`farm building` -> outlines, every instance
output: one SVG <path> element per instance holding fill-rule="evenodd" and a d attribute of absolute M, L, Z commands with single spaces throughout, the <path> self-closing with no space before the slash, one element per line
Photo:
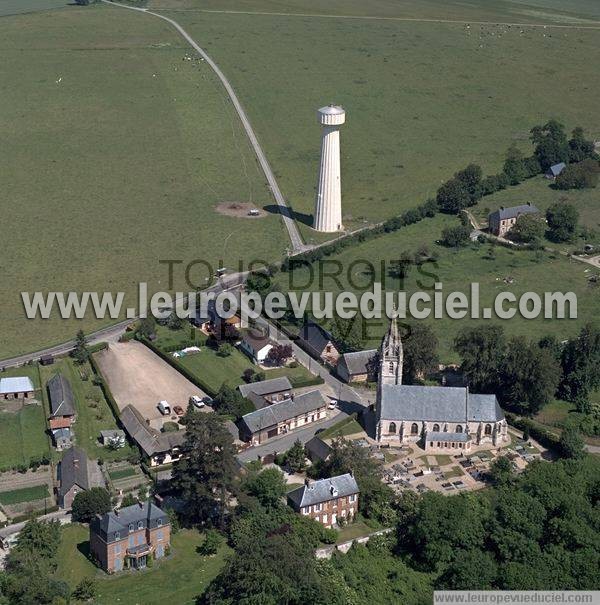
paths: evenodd
<path fill-rule="evenodd" d="M 109 430 L 100 430 L 100 441 L 103 446 L 111 446 L 114 448 L 120 448 L 125 446 L 126 439 L 124 431 L 117 429 L 113 429 Z"/>
<path fill-rule="evenodd" d="M 161 432 L 148 426 L 137 410 L 131 405 L 127 405 L 123 410 L 120 417 L 121 422 L 130 437 L 135 441 L 149 461 L 151 466 L 156 466 L 170 463 L 179 459 L 180 455 L 179 450 L 185 439 L 185 431 L 181 430 L 173 432 Z"/>
<path fill-rule="evenodd" d="M 556 179 L 556 177 L 560 175 L 566 167 L 566 164 L 563 162 L 561 162 L 551 166 L 545 174 L 545 177 L 552 180 Z"/>
<path fill-rule="evenodd" d="M 539 210 L 530 203 L 508 208 L 501 207 L 500 209 L 489 214 L 488 221 L 490 232 L 497 236 L 502 237 L 514 226 L 517 220 L 521 215 L 530 214 L 539 214 Z"/>
<path fill-rule="evenodd" d="M 58 478 L 59 482 L 58 493 L 58 503 L 60 507 L 67 510 L 71 508 L 74 499 L 77 493 L 87 490 L 91 487 L 90 482 L 88 466 L 88 459 L 84 450 L 77 447 L 69 448 L 64 454 L 58 466 Z"/>
<path fill-rule="evenodd" d="M 307 456 L 311 462 L 326 461 L 331 454 L 332 450 L 331 446 L 324 441 L 317 435 L 316 435 L 305 444 L 305 450 Z"/>
<path fill-rule="evenodd" d="M 35 389 L 31 380 L 29 377 L 9 377 L 5 378 L 0 378 L 0 398 L 7 400 L 12 399 L 25 399 L 33 397 Z"/>
<path fill-rule="evenodd" d="M 377 357 L 378 353 L 377 349 L 376 349 L 343 354 L 340 359 L 336 368 L 337 373 L 340 378 L 346 382 L 363 382 L 376 380 L 377 376 Z"/>
<path fill-rule="evenodd" d="M 279 435 L 285 434 L 296 429 L 326 418 L 327 402 L 325 398 L 319 390 L 315 390 L 297 395 L 292 395 L 290 399 L 268 406 L 250 413 L 243 416 L 240 422 L 240 434 L 242 438 L 255 444 L 259 444 Z"/>
<path fill-rule="evenodd" d="M 50 415 L 48 420 L 54 443 L 56 448 L 60 450 L 70 446 L 72 441 L 71 426 L 75 422 L 76 416 L 74 401 L 74 397 L 70 383 L 62 374 L 56 374 L 48 381 L 47 386 L 50 404 Z"/>

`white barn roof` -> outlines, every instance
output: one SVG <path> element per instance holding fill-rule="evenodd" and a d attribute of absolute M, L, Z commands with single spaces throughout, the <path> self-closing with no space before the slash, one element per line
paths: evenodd
<path fill-rule="evenodd" d="M 32 392 L 35 390 L 32 382 L 29 377 L 9 377 L 0 379 L 0 394 L 8 394 L 17 393 Z"/>

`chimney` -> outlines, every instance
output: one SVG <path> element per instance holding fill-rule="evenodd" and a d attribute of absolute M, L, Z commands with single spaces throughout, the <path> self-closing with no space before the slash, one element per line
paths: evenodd
<path fill-rule="evenodd" d="M 505 208 L 506 207 L 502 206 L 501 205 L 500 210 L 504 210 Z"/>
<path fill-rule="evenodd" d="M 352 468 L 349 472 L 350 476 L 353 477 L 354 477 L 353 469 Z"/>
<path fill-rule="evenodd" d="M 116 507 L 114 510 L 115 517 L 116 515 L 118 518 L 119 514 L 119 511 Z"/>
<path fill-rule="evenodd" d="M 304 482 L 306 487 L 310 487 L 310 479 L 307 477 L 306 477 Z"/>
<path fill-rule="evenodd" d="M 138 504 L 141 510 L 144 506 L 142 501 L 139 498 L 138 500 Z"/>

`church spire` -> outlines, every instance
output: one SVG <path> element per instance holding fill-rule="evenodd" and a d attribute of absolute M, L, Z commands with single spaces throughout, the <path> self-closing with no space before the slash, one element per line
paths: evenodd
<path fill-rule="evenodd" d="M 389 328 L 384 338 L 382 343 L 380 359 L 380 382 L 387 384 L 402 384 L 403 348 L 397 322 L 397 313 L 394 307 Z"/>

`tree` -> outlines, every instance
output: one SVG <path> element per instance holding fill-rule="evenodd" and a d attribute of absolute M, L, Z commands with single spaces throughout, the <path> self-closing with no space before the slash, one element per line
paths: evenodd
<path fill-rule="evenodd" d="M 559 449 L 562 457 L 567 458 L 579 459 L 585 455 L 585 444 L 578 431 L 574 426 L 568 426 L 563 429 L 559 443 Z"/>
<path fill-rule="evenodd" d="M 495 325 L 485 325 L 474 328 L 463 329 L 456 338 L 454 343 L 455 349 L 462 358 L 461 370 L 465 375 L 471 388 L 474 392 L 487 393 L 494 393 L 498 392 L 500 384 L 499 367 L 505 352 L 506 343 L 503 328 Z"/>
<path fill-rule="evenodd" d="M 571 138 L 568 142 L 569 148 L 569 162 L 580 162 L 589 158 L 594 158 L 595 154 L 595 148 L 594 141 L 585 138 L 584 130 L 580 127 L 576 127 L 572 132 Z"/>
<path fill-rule="evenodd" d="M 291 344 L 275 344 L 269 351 L 267 355 L 267 360 L 278 366 L 284 365 L 293 355 L 293 350 Z"/>
<path fill-rule="evenodd" d="M 88 577 L 84 577 L 77 585 L 72 594 L 75 599 L 82 601 L 89 601 L 96 598 L 98 593 L 98 589 L 96 581 L 92 578 Z"/>
<path fill-rule="evenodd" d="M 254 476 L 249 478 L 246 484 L 246 489 L 250 494 L 258 499 L 262 506 L 268 509 L 273 508 L 281 504 L 281 501 L 285 494 L 287 489 L 287 485 L 283 474 L 278 468 L 267 468 Z"/>
<path fill-rule="evenodd" d="M 497 573 L 497 566 L 493 557 L 489 553 L 476 549 L 463 552 L 460 557 L 451 562 L 439 579 L 439 587 L 448 590 L 473 590 L 473 586 L 477 586 L 477 590 L 488 590 L 494 588 L 494 583 Z"/>
<path fill-rule="evenodd" d="M 465 186 L 470 196 L 470 201 L 472 205 L 481 195 L 480 189 L 482 178 L 482 170 L 480 166 L 475 164 L 469 164 L 466 168 L 456 173 L 455 178 Z"/>
<path fill-rule="evenodd" d="M 77 493 L 73 501 L 72 508 L 72 516 L 74 521 L 84 522 L 88 523 L 98 514 L 102 514 L 106 513 L 110 510 L 112 505 L 110 495 L 106 489 L 101 487 L 92 487 L 90 489 Z"/>
<path fill-rule="evenodd" d="M 531 130 L 531 139 L 535 146 L 534 154 L 540 164 L 542 171 L 546 171 L 553 165 L 563 162 L 569 162 L 569 147 L 563 125 L 553 119 L 551 119 L 543 125 L 534 126 Z"/>
<path fill-rule="evenodd" d="M 236 473 L 235 450 L 232 437 L 225 427 L 218 415 L 193 412 L 186 417 L 186 438 L 181 448 L 182 458 L 173 464 L 172 487 L 185 502 L 184 514 L 192 521 L 213 523 L 220 528 L 224 527 L 229 495 L 234 486 Z"/>
<path fill-rule="evenodd" d="M 141 319 L 136 331 L 139 336 L 144 338 L 148 338 L 155 333 L 156 325 L 155 319 L 151 316 L 146 318 Z"/>
<path fill-rule="evenodd" d="M 234 349 L 232 345 L 228 343 L 222 343 L 218 348 L 217 355 L 220 357 L 228 357 L 232 355 Z"/>
<path fill-rule="evenodd" d="M 89 352 L 87 346 L 87 341 L 84 333 L 81 329 L 77 333 L 75 346 L 71 353 L 71 357 L 75 359 L 76 363 L 81 365 L 88 361 L 89 357 Z"/>
<path fill-rule="evenodd" d="M 399 259 L 391 261 L 388 273 L 391 277 L 398 279 L 404 279 L 408 277 L 413 263 L 413 256 L 410 251 L 406 250 L 401 253 Z"/>
<path fill-rule="evenodd" d="M 496 485 L 505 485 L 511 480 L 513 473 L 512 463 L 508 457 L 504 456 L 500 456 L 493 461 L 490 467 L 490 475 L 492 482 Z"/>
<path fill-rule="evenodd" d="M 465 224 L 452 227 L 447 227 L 443 229 L 441 241 L 445 246 L 458 248 L 467 245 L 470 239 L 471 228 Z"/>
<path fill-rule="evenodd" d="M 220 547 L 223 542 L 223 537 L 219 533 L 219 532 L 213 529 L 210 529 L 205 532 L 205 538 L 202 544 L 198 548 L 198 552 L 203 556 L 210 556 L 215 555 L 218 551 Z"/>
<path fill-rule="evenodd" d="M 257 292 L 263 298 L 273 289 L 270 275 L 264 272 L 257 272 L 255 273 L 251 273 L 246 280 L 245 286 L 246 292 Z"/>
<path fill-rule="evenodd" d="M 121 502 L 121 508 L 123 508 L 137 504 L 137 498 L 131 493 L 127 493 L 123 498 Z"/>
<path fill-rule="evenodd" d="M 549 349 L 540 348 L 537 343 L 528 343 L 524 337 L 515 337 L 508 342 L 505 355 L 500 362 L 499 371 L 500 388 L 498 392 L 500 401 L 506 406 L 522 414 L 533 415 L 553 398 L 560 380 L 560 366 L 555 357 Z"/>
<path fill-rule="evenodd" d="M 403 339 L 404 364 L 403 367 L 403 382 L 409 384 L 413 383 L 417 380 L 422 379 L 428 373 L 433 371 L 437 368 L 438 360 L 437 350 L 438 346 L 438 340 L 431 327 L 421 323 L 410 324 L 408 336 Z"/>
<path fill-rule="evenodd" d="M 441 211 L 450 214 L 456 214 L 461 210 L 467 207 L 471 204 L 471 196 L 465 184 L 455 178 L 453 178 L 442 185 L 437 192 L 436 199 Z"/>
<path fill-rule="evenodd" d="M 254 411 L 254 406 L 248 399 L 244 398 L 238 390 L 225 383 L 223 383 L 213 400 L 212 406 L 219 414 L 226 415 L 232 415 L 239 418 L 247 413 Z"/>
<path fill-rule="evenodd" d="M 184 325 L 184 320 L 180 318 L 174 309 L 169 316 L 166 324 L 169 329 L 175 331 L 182 329 Z"/>
<path fill-rule="evenodd" d="M 587 159 L 578 163 L 569 165 L 559 174 L 554 183 L 554 185 L 557 189 L 562 190 L 593 188 L 597 186 L 600 167 L 598 161 L 591 159 Z"/>
<path fill-rule="evenodd" d="M 284 458 L 285 464 L 291 471 L 296 473 L 303 472 L 306 467 L 306 455 L 304 447 L 300 440 L 298 438 L 286 453 Z"/>
<path fill-rule="evenodd" d="M 503 168 L 503 173 L 508 177 L 510 185 L 516 185 L 520 183 L 528 176 L 523 153 L 513 144 L 508 150 L 506 159 Z"/>
<path fill-rule="evenodd" d="M 575 235 L 578 223 L 579 213 L 575 207 L 566 202 L 557 202 L 548 208 L 546 212 L 546 217 L 548 225 L 548 238 L 556 242 L 562 242 L 571 241 Z"/>
<path fill-rule="evenodd" d="M 537 242 L 543 237 L 545 229 L 544 224 L 539 218 L 531 214 L 523 214 L 518 217 L 514 225 L 508 233 L 508 237 L 514 241 L 525 243 L 533 243 Z"/>

